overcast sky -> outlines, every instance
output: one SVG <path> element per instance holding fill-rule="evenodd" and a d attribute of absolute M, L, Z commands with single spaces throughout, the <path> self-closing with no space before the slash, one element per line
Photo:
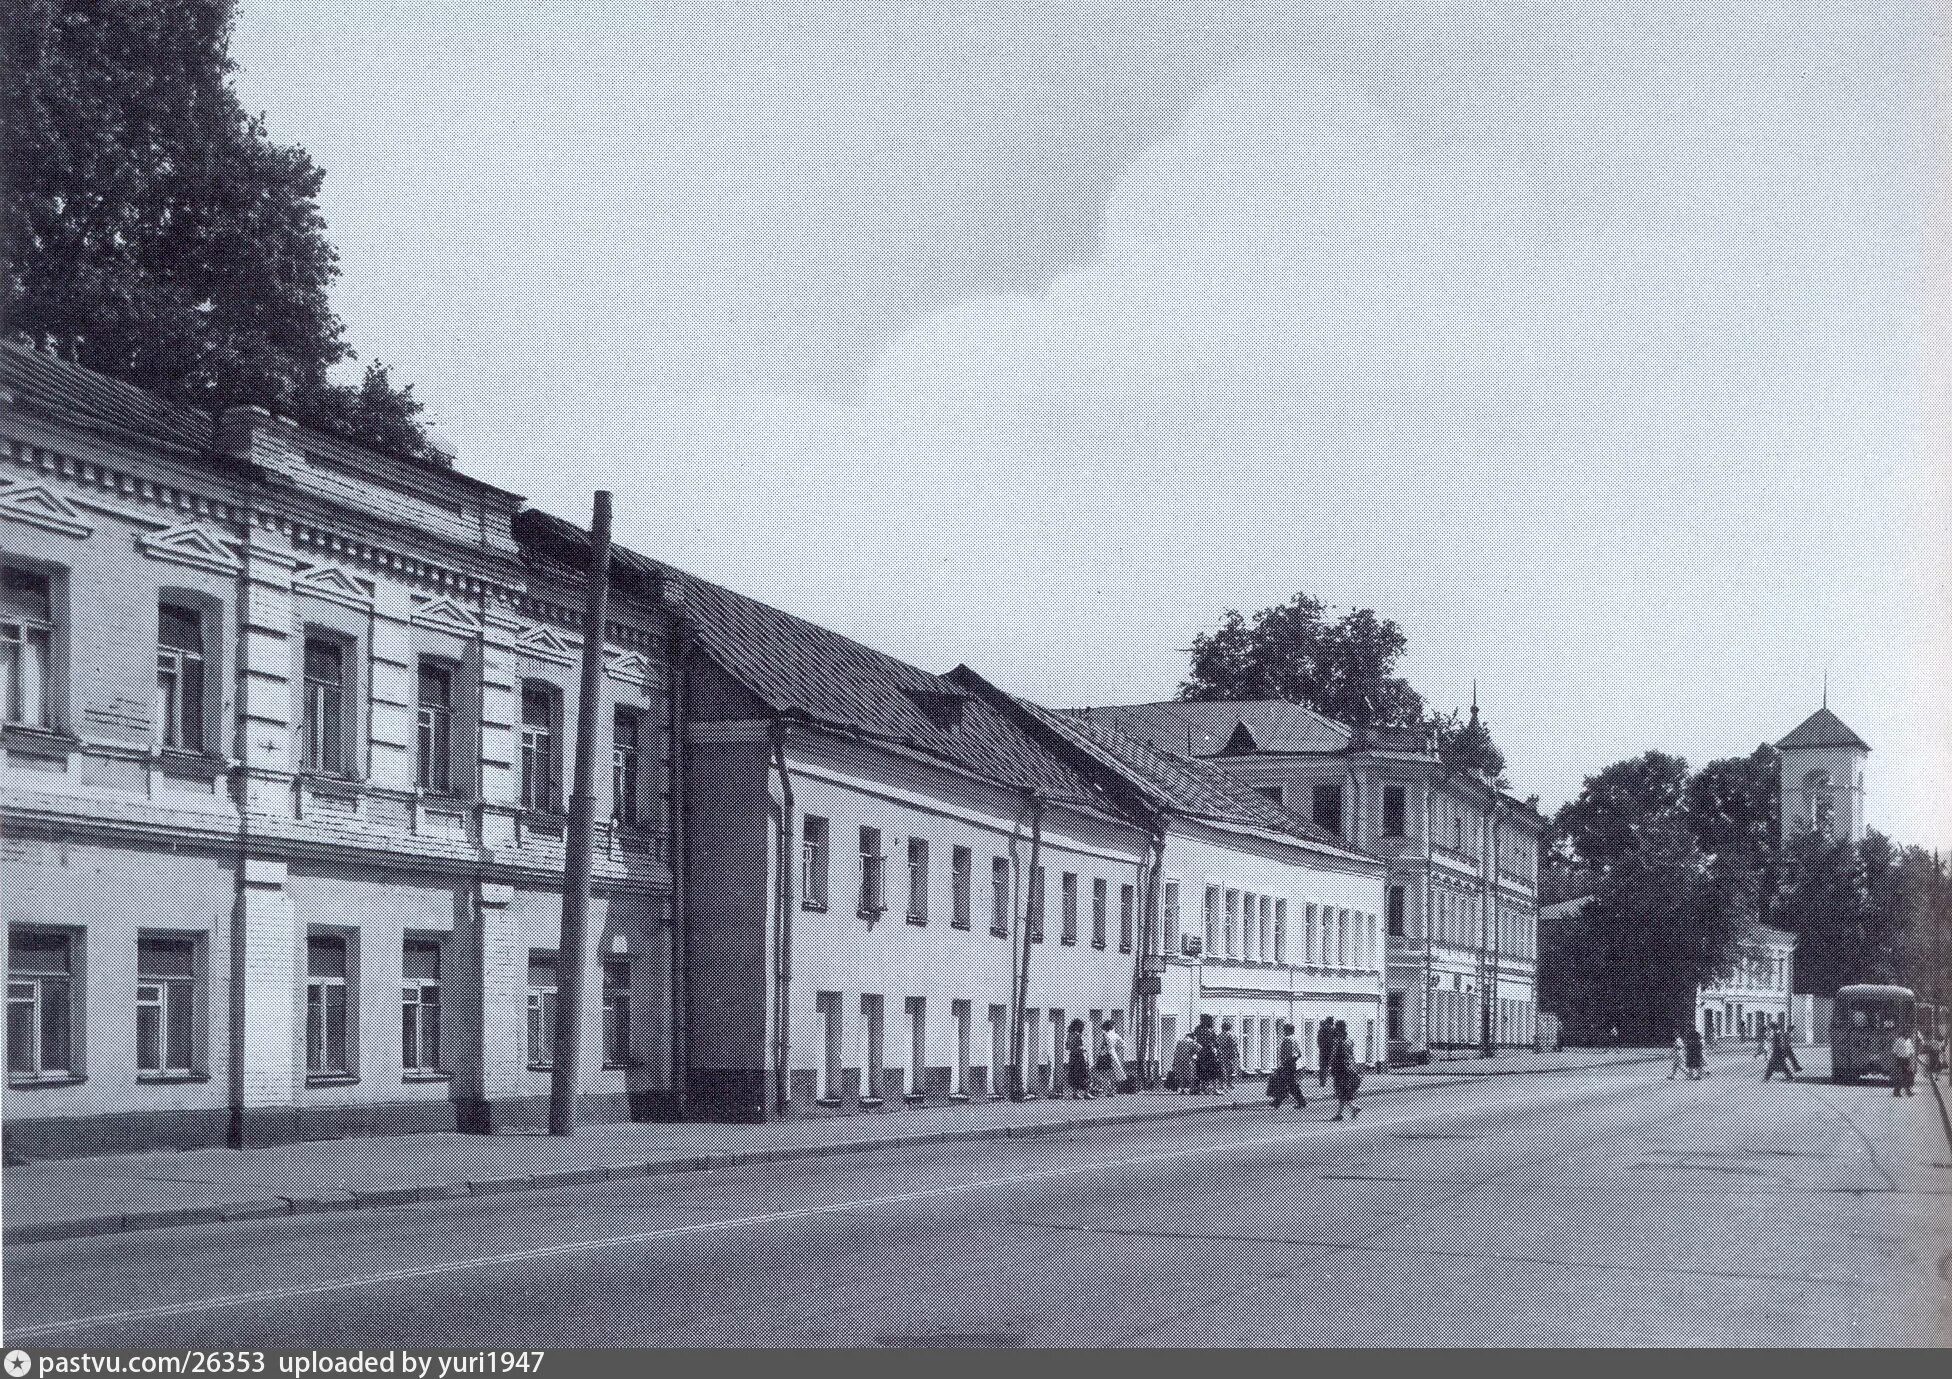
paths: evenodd
<path fill-rule="evenodd" d="M 328 170 L 323 205 L 345 269 L 335 300 L 362 355 L 396 364 L 468 471 L 585 521 L 591 488 L 617 490 L 619 539 L 936 670 L 962 662 L 1054 706 L 1170 698 L 1193 634 L 1301 591 L 1396 618 L 1411 640 L 1404 671 L 1435 708 L 1464 706 L 1473 680 L 1518 789 L 1556 807 L 1604 764 L 1655 746 L 1698 763 L 1780 737 L 1816 707 L 1827 667 L 1832 708 L 1870 742 L 1868 818 L 1899 839 L 1952 847 L 1952 485 L 1945 473 L 1946 206 L 1937 198 L 1945 55 L 1934 5 L 1277 4 L 508 4 L 489 0 L 243 0 L 234 47 L 245 102 Z"/>

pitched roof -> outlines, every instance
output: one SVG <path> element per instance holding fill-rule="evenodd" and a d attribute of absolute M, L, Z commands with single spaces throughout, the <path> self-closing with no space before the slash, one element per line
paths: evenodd
<path fill-rule="evenodd" d="M 620 575 L 647 590 L 656 581 L 669 581 L 691 621 L 698 644 L 713 661 L 773 710 L 918 750 L 968 772 L 1010 787 L 1035 789 L 1051 798 L 1107 806 L 1105 792 L 1089 777 L 1034 740 L 1005 713 L 948 680 L 870 648 L 837 633 L 626 548 L 615 545 L 612 557 Z M 587 546 L 587 532 L 550 514 L 526 509 L 515 518 L 519 541 L 578 553 Z"/>
<path fill-rule="evenodd" d="M 1109 723 L 1094 722 L 1080 714 L 1055 711 L 1000 691 L 965 666 L 948 673 L 951 680 L 1012 704 L 1083 757 L 1112 772 L 1147 799 L 1150 804 L 1185 816 L 1279 833 L 1358 856 L 1369 855 L 1332 833 L 1291 813 L 1225 771 L 1198 760 L 1163 751 Z"/>
<path fill-rule="evenodd" d="M 1230 749 L 1270 753 L 1329 753 L 1349 750 L 1356 736 L 1350 728 L 1301 705 L 1281 700 L 1253 701 L 1170 701 L 1069 710 L 1072 715 L 1093 723 L 1112 726 L 1123 735 L 1139 739 L 1160 750 L 1182 757 L 1217 756 Z"/>
<path fill-rule="evenodd" d="M 1780 749 L 1846 747 L 1870 751 L 1870 746 L 1824 706 L 1814 713 L 1775 745 Z"/>
<path fill-rule="evenodd" d="M 119 429 L 176 446 L 199 449 L 210 445 L 214 431 L 211 413 L 174 402 L 51 354 L 11 341 L 0 341 L 0 385 L 40 407 L 84 416 Z"/>

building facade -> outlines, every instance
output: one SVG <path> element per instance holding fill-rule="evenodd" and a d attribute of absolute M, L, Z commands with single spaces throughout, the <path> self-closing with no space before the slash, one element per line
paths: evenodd
<path fill-rule="evenodd" d="M 1537 888 L 1538 844 L 1546 822 L 1536 809 L 1475 774 L 1446 769 L 1428 736 L 1416 730 L 1355 729 L 1284 701 L 1171 702 L 1083 709 L 1079 716 L 1139 738 L 1156 748 L 1215 766 L 1341 839 L 1386 861 L 1384 917 L 1387 963 L 1385 1022 L 1388 1056 L 1401 1061 L 1483 1044 L 1488 1026 L 1498 1045 L 1530 1046 L 1536 1038 Z"/>
<path fill-rule="evenodd" d="M 519 499 L 443 466 L 384 457 L 245 407 L 211 420 L 45 356 L 6 346 L 1 354 L 0 671 L 0 781 L 9 980 L 6 1119 L 10 1145 L 28 1155 L 430 1129 L 492 1128 L 534 1117 L 546 1095 L 564 830 L 564 746 L 575 729 L 576 588 L 520 548 L 512 530 Z M 601 711 L 611 754 L 592 906 L 605 997 L 588 1008 L 586 1096 L 596 1114 L 650 1113 L 669 1092 L 669 1064 L 658 1056 L 671 891 L 659 745 L 670 735 L 664 636 L 657 618 L 621 611 L 609 630 Z"/>
<path fill-rule="evenodd" d="M 1803 829 L 1814 829 L 1855 844 L 1864 837 L 1864 766 L 1871 748 L 1824 705 L 1777 744 L 1780 787 L 1780 836 L 1786 840 Z"/>
<path fill-rule="evenodd" d="M 1744 934 L 1728 972 L 1712 986 L 1697 989 L 1694 1023 L 1709 1043 L 1724 1039 L 1752 1042 L 1774 1026 L 1792 1024 L 1792 992 L 1796 935 L 1765 925 L 1754 925 Z"/>

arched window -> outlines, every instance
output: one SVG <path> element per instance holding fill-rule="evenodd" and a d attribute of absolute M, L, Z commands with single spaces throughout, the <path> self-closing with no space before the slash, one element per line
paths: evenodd
<path fill-rule="evenodd" d="M 1826 833 L 1830 832 L 1834 806 L 1831 777 L 1828 772 L 1819 769 L 1810 771 L 1804 778 L 1803 788 L 1812 827 Z"/>

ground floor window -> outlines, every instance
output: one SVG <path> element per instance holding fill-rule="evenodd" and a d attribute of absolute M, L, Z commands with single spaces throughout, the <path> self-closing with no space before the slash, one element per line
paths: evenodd
<path fill-rule="evenodd" d="M 307 939 L 306 1042 L 308 1075 L 315 1077 L 339 1077 L 348 1076 L 353 1066 L 349 1021 L 348 942 L 344 935 L 315 935 Z"/>
<path fill-rule="evenodd" d="M 138 1073 L 154 1076 L 191 1075 L 196 1069 L 197 941 L 193 936 L 144 935 L 138 938 L 138 972 L 136 995 Z"/>
<path fill-rule="evenodd" d="M 603 1026 L 603 1056 L 605 1065 L 612 1068 L 628 1066 L 632 1061 L 631 1014 L 631 966 L 626 959 L 605 959 L 602 964 Z"/>
<path fill-rule="evenodd" d="M 411 1073 L 433 1073 L 441 1070 L 440 1017 L 441 947 L 437 941 L 407 940 L 403 947 L 402 1052 L 402 1070 Z"/>
<path fill-rule="evenodd" d="M 74 1046 L 77 1015 L 76 968 L 76 937 L 72 932 L 13 927 L 9 932 L 8 995 L 8 1074 L 11 1081 L 72 1077 L 79 1072 Z"/>
<path fill-rule="evenodd" d="M 534 1069 L 553 1067 L 554 1035 L 556 1024 L 557 999 L 556 954 L 548 950 L 530 950 L 528 977 L 527 1036 L 529 1066 Z"/>

